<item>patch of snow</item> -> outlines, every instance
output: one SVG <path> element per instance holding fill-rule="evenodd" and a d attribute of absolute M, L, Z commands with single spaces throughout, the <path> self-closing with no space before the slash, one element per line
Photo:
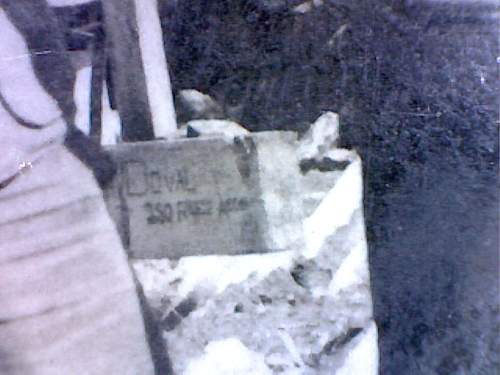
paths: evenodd
<path fill-rule="evenodd" d="M 340 228 L 348 224 L 353 214 L 362 204 L 362 176 L 361 161 L 358 156 L 356 161 L 352 162 L 346 169 L 339 179 L 336 184 L 329 192 L 311 216 L 305 219 L 303 224 L 306 243 L 306 247 L 303 254 L 307 258 L 313 258 L 317 255 L 326 239 L 334 233 Z"/>
<path fill-rule="evenodd" d="M 324 156 L 333 160 L 341 162 L 342 161 L 347 161 L 351 162 L 355 161 L 358 157 L 357 153 L 354 151 L 346 149 L 340 149 L 336 148 L 326 152 Z"/>
<path fill-rule="evenodd" d="M 369 278 L 368 274 L 367 265 L 368 264 L 366 243 L 360 241 L 345 259 L 331 280 L 329 287 L 329 292 L 333 297 L 337 296 L 340 291 L 355 287 L 367 283 Z"/>
<path fill-rule="evenodd" d="M 112 109 L 110 104 L 109 99 L 108 89 L 106 84 L 104 84 L 102 98 L 102 124 L 101 145 L 110 145 L 117 144 L 121 138 L 121 120 L 118 111 Z"/>
<path fill-rule="evenodd" d="M 90 86 L 92 71 L 92 67 L 88 66 L 77 70 L 73 94 L 77 110 L 75 117 L 75 123 L 76 127 L 86 134 L 88 135 L 90 130 Z"/>
<path fill-rule="evenodd" d="M 200 357 L 193 360 L 189 363 L 183 375 L 272 375 L 271 371 L 264 362 L 264 356 L 250 350 L 237 338 L 229 338 L 224 340 L 212 341 L 205 348 L 204 354 Z"/>
<path fill-rule="evenodd" d="M 246 280 L 252 275 L 257 280 L 262 280 L 273 271 L 280 268 L 286 269 L 290 269 L 292 265 L 294 255 L 292 251 L 265 254 L 253 254 L 237 256 L 219 256 L 187 257 L 180 259 L 178 266 L 173 271 L 174 277 L 178 277 L 182 280 L 178 287 L 178 292 L 181 296 L 185 297 L 194 290 L 202 286 L 205 289 L 212 289 L 218 294 L 223 292 L 229 285 L 241 283 Z"/>
<path fill-rule="evenodd" d="M 289 335 L 285 329 L 278 329 L 277 333 L 279 337 L 280 337 L 289 353 L 293 359 L 295 365 L 299 367 L 303 368 L 305 365 L 303 361 L 295 343 L 291 336 Z"/>
<path fill-rule="evenodd" d="M 250 134 L 248 130 L 244 128 L 240 125 L 234 122 L 226 120 L 192 120 L 186 124 L 197 132 L 202 136 L 207 135 L 220 135 L 233 138 L 237 136 L 242 136 Z"/>
<path fill-rule="evenodd" d="M 357 345 L 349 352 L 342 367 L 337 370 L 336 375 L 378 375 L 379 360 L 378 349 L 378 338 L 376 324 L 372 321 L 367 329 L 366 329 Z"/>
<path fill-rule="evenodd" d="M 175 281 L 175 276 L 172 271 L 172 263 L 167 259 L 160 259 L 156 260 L 149 260 L 133 261 L 132 266 L 137 277 L 141 284 L 145 294 L 150 304 L 155 307 L 160 307 L 162 298 L 165 296 L 168 290 L 172 289 L 169 285 Z"/>
<path fill-rule="evenodd" d="M 92 69 L 89 65 L 78 70 L 76 76 L 76 80 L 73 94 L 77 110 L 75 118 L 75 123 L 78 128 L 88 135 L 90 131 L 90 89 Z M 120 117 L 117 111 L 111 109 L 107 86 L 104 82 L 102 97 L 102 111 L 101 118 L 102 124 L 101 145 L 111 145 L 116 144 L 121 137 L 121 122 Z"/>

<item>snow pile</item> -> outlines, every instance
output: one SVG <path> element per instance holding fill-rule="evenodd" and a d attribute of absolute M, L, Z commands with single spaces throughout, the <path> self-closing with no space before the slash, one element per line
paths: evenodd
<path fill-rule="evenodd" d="M 216 119 L 223 118 L 223 112 L 221 106 L 214 100 L 210 96 L 193 89 L 189 89 L 185 90 L 180 90 L 177 96 L 177 114 L 181 121 L 187 120 L 204 119 Z"/>
<path fill-rule="evenodd" d="M 184 374 L 187 375 L 205 375 L 209 374 L 228 375 L 240 374 L 243 375 L 272 375 L 272 373 L 264 362 L 264 357 L 260 354 L 251 351 L 247 348 L 236 337 L 223 340 L 210 342 L 206 347 L 204 355 L 190 362 Z"/>
<path fill-rule="evenodd" d="M 309 145 L 319 151 L 311 156 L 316 160 L 326 157 L 334 161 L 332 170 L 318 171 L 316 165 L 306 172 L 299 173 L 299 157 L 286 159 L 296 165 L 283 167 L 288 171 L 296 170 L 290 199 L 294 216 L 299 210 L 303 216 L 302 225 L 292 234 L 302 239 L 294 250 L 274 253 L 233 256 L 182 257 L 179 261 L 159 260 L 135 261 L 134 266 L 148 298 L 154 307 L 162 324 L 175 370 L 177 374 L 301 374 L 351 374 L 376 375 L 378 370 L 377 330 L 373 321 L 367 257 L 367 249 L 362 208 L 362 170 L 360 158 L 354 152 L 320 147 L 321 137 Z M 284 236 L 293 229 L 284 225 L 285 215 L 280 221 L 277 217 L 268 224 L 286 226 L 275 230 Z M 290 194 L 276 187 L 275 194 Z M 332 137 L 327 142 L 332 145 Z"/>

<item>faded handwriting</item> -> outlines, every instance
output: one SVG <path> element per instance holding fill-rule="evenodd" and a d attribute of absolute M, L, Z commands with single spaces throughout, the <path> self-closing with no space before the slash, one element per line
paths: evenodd
<path fill-rule="evenodd" d="M 146 222 L 150 225 L 180 223 L 185 222 L 196 217 L 213 217 L 216 215 L 219 217 L 228 215 L 232 212 L 240 212 L 248 210 L 255 201 L 253 198 L 245 197 L 235 197 L 231 198 L 223 199 L 218 203 L 211 199 L 184 200 L 173 202 L 146 202 L 143 206 L 146 216 Z"/>
<path fill-rule="evenodd" d="M 148 202 L 143 205 L 146 212 L 146 220 L 149 225 L 162 224 L 187 221 L 190 217 L 203 216 L 208 216 L 212 215 L 213 209 L 213 202 L 208 199 L 202 199 L 198 200 L 185 200 L 172 203 L 162 203 L 158 202 L 154 203 Z"/>
<path fill-rule="evenodd" d="M 157 168 L 149 166 L 143 161 L 129 161 L 122 164 L 121 168 L 123 175 L 122 185 L 125 189 L 127 195 L 132 196 L 142 196 L 152 194 L 170 193 L 182 191 L 187 192 L 195 192 L 196 188 L 189 175 L 187 168 L 180 168 L 169 170 L 160 170 Z"/>

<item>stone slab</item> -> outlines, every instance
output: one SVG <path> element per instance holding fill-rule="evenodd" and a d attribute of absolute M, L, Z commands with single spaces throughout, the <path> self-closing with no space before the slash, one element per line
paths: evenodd
<path fill-rule="evenodd" d="M 266 209 L 262 196 L 259 168 L 258 144 L 263 137 L 262 133 L 257 137 L 249 136 L 233 138 L 202 138 L 118 144 L 107 148 L 119 167 L 119 172 L 109 189 L 104 194 L 110 213 L 117 226 L 125 246 L 133 258 L 178 258 L 182 256 L 206 254 L 240 254 L 284 250 L 272 248 L 274 244 L 269 238 Z M 273 135 L 277 143 L 283 137 Z M 289 133 L 282 139 L 292 139 Z"/>

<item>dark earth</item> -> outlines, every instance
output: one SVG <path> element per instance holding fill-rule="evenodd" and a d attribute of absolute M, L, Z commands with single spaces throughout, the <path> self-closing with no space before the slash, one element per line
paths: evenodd
<path fill-rule="evenodd" d="M 290 0 L 160 0 L 164 37 L 175 93 L 182 89 L 195 88 L 215 98 L 222 106 L 226 116 L 254 131 L 274 129 L 305 131 L 310 123 L 325 111 L 340 113 L 343 146 L 355 148 L 363 157 L 365 172 L 365 212 L 370 251 L 370 262 L 375 314 L 380 336 L 381 374 L 497 374 L 500 370 L 498 199 L 499 50 L 498 39 L 499 3 L 491 1 L 426 2 L 417 0 L 330 0 L 304 14 L 293 13 L 292 8 L 302 2 Z"/>

